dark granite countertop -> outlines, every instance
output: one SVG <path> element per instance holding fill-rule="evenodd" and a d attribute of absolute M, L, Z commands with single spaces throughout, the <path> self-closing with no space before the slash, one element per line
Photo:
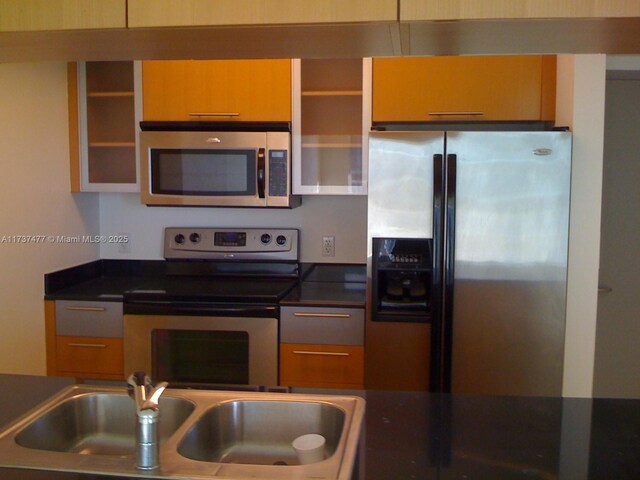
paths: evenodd
<path fill-rule="evenodd" d="M 366 299 L 366 266 L 358 264 L 314 264 L 303 270 L 303 281 L 279 303 L 284 306 L 294 306 L 298 305 L 313 306 L 328 306 L 341 307 L 364 308 Z"/>
<path fill-rule="evenodd" d="M 640 479 L 640 400 L 462 396 L 408 392 L 370 391 L 350 391 L 345 393 L 359 395 L 366 399 L 366 411 L 357 466 L 358 479 L 364 480 L 419 479 L 599 479 Z M 0 375 L 0 425 L 4 425 L 71 382 L 67 379 L 28 376 Z M 0 468 L 0 477 L 4 480 L 92 480 L 124 477 L 4 468 Z M 315 393 L 336 393 L 314 390 Z"/>
<path fill-rule="evenodd" d="M 149 279 L 166 274 L 165 261 L 138 260 L 98 260 L 92 262 L 45 274 L 45 300 L 116 301 L 122 301 L 124 292 L 137 287 Z"/>
<path fill-rule="evenodd" d="M 304 281 L 293 289 L 279 304 L 283 306 L 297 306 L 301 305 L 310 306 L 325 306 L 355 308 L 364 308 L 366 297 L 366 284 L 360 283 L 340 283 L 312 282 Z"/>
<path fill-rule="evenodd" d="M 168 268 L 176 265 L 176 262 L 170 263 L 160 260 L 100 260 L 50 273 L 45 275 L 45 299 L 52 300 L 122 301 L 124 292 L 143 286 L 151 280 L 167 275 Z M 308 305 L 354 307 L 364 307 L 365 301 L 366 269 L 364 265 L 344 264 L 302 264 L 300 269 L 302 282 L 282 300 L 281 305 Z"/>

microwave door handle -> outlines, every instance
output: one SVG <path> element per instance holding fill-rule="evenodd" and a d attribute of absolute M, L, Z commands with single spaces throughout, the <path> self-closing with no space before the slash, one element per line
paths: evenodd
<path fill-rule="evenodd" d="M 265 198 L 265 183 L 266 177 L 265 154 L 265 148 L 259 148 L 257 158 L 257 177 L 258 197 L 262 199 Z"/>

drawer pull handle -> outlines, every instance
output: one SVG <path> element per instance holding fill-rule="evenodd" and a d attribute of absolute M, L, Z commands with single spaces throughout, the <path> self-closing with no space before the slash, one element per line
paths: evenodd
<path fill-rule="evenodd" d="M 80 347 L 101 348 L 105 348 L 108 346 L 105 344 L 101 344 L 81 343 L 67 343 L 67 346 L 72 347 Z"/>
<path fill-rule="evenodd" d="M 198 117 L 236 117 L 240 116 L 240 113 L 234 112 L 192 112 L 194 113 L 189 113 L 189 116 Z"/>
<path fill-rule="evenodd" d="M 71 311 L 77 311 L 98 312 L 102 312 L 108 310 L 104 307 L 99 307 L 77 306 L 69 306 L 65 309 Z"/>
<path fill-rule="evenodd" d="M 338 313 L 313 313 L 295 312 L 294 315 L 296 317 L 311 318 L 315 317 L 328 318 L 350 318 L 351 316 L 350 314 Z"/>
<path fill-rule="evenodd" d="M 310 351 L 306 351 L 294 350 L 293 352 L 294 354 L 303 355 L 309 355 L 330 356 L 348 356 L 351 354 L 344 352 L 330 352 Z"/>
<path fill-rule="evenodd" d="M 480 116 L 484 115 L 484 112 L 476 111 L 446 111 L 444 112 L 429 112 L 430 117 L 431 116 Z"/>

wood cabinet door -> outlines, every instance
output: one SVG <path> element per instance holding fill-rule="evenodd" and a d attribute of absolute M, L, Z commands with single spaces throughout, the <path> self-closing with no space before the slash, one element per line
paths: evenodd
<path fill-rule="evenodd" d="M 189 60 L 169 61 L 143 61 L 143 118 L 148 121 L 178 121 L 193 120 L 224 121 L 291 121 L 291 64 L 289 59 L 283 60 L 222 60 L 200 61 Z"/>
<path fill-rule="evenodd" d="M 387 122 L 400 121 L 524 121 L 553 120 L 554 109 L 548 106 L 555 103 L 555 56 L 523 56 L 430 57 L 375 59 L 373 69 L 373 121 Z"/>
<path fill-rule="evenodd" d="M 306 344 L 280 344 L 280 385 L 305 387 L 326 388 L 343 388 L 362 389 L 364 382 L 364 347 L 357 346 L 316 345 Z"/>
<path fill-rule="evenodd" d="M 124 379 L 123 357 L 123 340 L 119 338 L 56 336 L 56 359 L 57 375 L 85 378 Z"/>

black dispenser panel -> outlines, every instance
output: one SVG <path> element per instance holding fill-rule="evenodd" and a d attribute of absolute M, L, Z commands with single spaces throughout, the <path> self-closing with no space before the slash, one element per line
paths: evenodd
<path fill-rule="evenodd" d="M 407 322 L 427 322 L 431 321 L 433 272 L 433 239 L 413 239 L 373 238 L 372 280 L 373 309 L 372 316 L 372 321 Z"/>

